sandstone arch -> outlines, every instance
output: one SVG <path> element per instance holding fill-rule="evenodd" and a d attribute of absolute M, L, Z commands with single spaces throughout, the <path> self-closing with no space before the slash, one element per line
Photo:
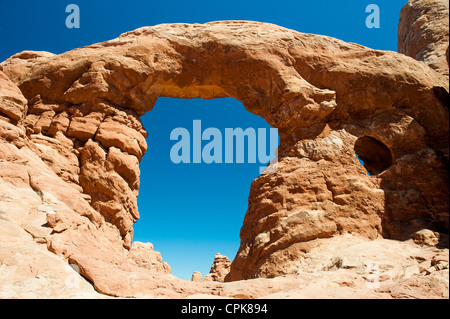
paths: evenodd
<path fill-rule="evenodd" d="M 136 202 L 139 185 L 138 163 L 146 151 L 146 132 L 138 118 L 150 110 L 159 96 L 207 99 L 233 97 L 242 102 L 247 110 L 264 118 L 272 126 L 278 128 L 281 140 L 278 173 L 259 177 L 252 183 L 248 209 L 241 231 L 241 245 L 227 278 L 231 281 L 259 277 L 271 277 L 292 272 L 303 254 L 323 240 L 340 234 L 351 233 L 369 239 L 381 237 L 404 238 L 425 227 L 448 233 L 448 111 L 435 91 L 449 90 L 447 79 L 424 64 L 397 53 L 379 51 L 322 36 L 303 34 L 270 24 L 242 21 L 222 21 L 202 25 L 173 24 L 142 28 L 122 35 L 117 39 L 56 55 L 34 52 L 19 53 L 2 63 L 3 71 L 20 89 L 28 103 L 21 114 L 10 118 L 10 122 L 25 130 L 30 140 L 53 148 L 70 158 L 70 165 L 63 167 L 50 160 L 46 162 L 57 175 L 81 194 L 86 201 L 69 207 L 88 220 L 59 213 L 49 218 L 49 226 L 57 230 L 48 244 L 50 250 L 67 257 L 81 268 L 84 275 L 95 283 L 100 281 L 101 271 L 88 260 L 98 248 L 76 235 L 80 225 L 94 225 L 98 229 L 108 228 L 105 237 L 130 249 L 133 223 L 139 218 Z M 355 142 L 365 136 L 372 136 L 392 152 L 392 165 L 379 175 L 370 178 L 354 157 Z M 33 189 L 44 190 L 43 181 L 36 181 Z M 420 179 L 414 172 L 424 167 Z M 113 258 L 108 256 L 107 262 L 120 263 Z"/>

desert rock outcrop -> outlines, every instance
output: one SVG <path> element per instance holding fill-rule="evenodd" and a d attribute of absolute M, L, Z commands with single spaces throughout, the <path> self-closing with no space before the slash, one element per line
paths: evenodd
<path fill-rule="evenodd" d="M 405 52 L 427 63 L 414 60 L 400 53 L 379 51 L 324 36 L 305 34 L 270 24 L 246 21 L 223 21 L 203 24 L 167 24 L 137 29 L 112 40 L 73 50 L 59 55 L 28 51 L 16 54 L 1 64 L 0 81 L 0 176 L 1 221 L 9 232 L 27 232 L 26 240 L 45 252 L 51 252 L 75 267 L 101 293 L 116 296 L 184 297 L 198 293 L 211 295 L 261 297 L 288 290 L 295 296 L 317 296 L 317 287 L 328 288 L 329 297 L 338 292 L 364 296 L 395 297 L 448 297 L 448 259 L 445 267 L 448 242 L 448 142 L 448 64 L 446 71 L 440 53 L 414 53 L 415 35 L 406 35 L 401 45 Z M 280 134 L 279 160 L 276 172 L 258 177 L 251 185 L 248 208 L 240 234 L 240 248 L 228 271 L 215 271 L 219 281 L 249 280 L 244 287 L 234 282 L 185 282 L 170 275 L 170 268 L 150 244 L 132 243 L 133 225 L 138 219 L 139 163 L 147 150 L 147 133 L 138 118 L 150 110 L 159 96 L 179 98 L 213 98 L 234 97 L 243 103 L 247 110 L 266 119 Z M 383 263 L 371 251 L 410 251 L 389 261 L 389 266 L 401 262 L 401 267 L 390 272 L 391 266 L 383 268 L 377 282 L 384 282 L 380 291 L 368 284 L 364 262 Z M 327 247 L 336 247 L 323 260 L 317 256 Z M 429 13 L 425 25 L 434 26 L 435 15 Z M 442 52 L 442 45 L 428 52 Z M 411 6 L 427 1 L 411 1 Z M 365 169 L 358 161 L 356 153 L 364 163 Z M 426 237 L 432 233 L 436 240 Z"/>
<path fill-rule="evenodd" d="M 206 281 L 211 281 L 224 282 L 225 278 L 228 274 L 230 272 L 231 262 L 228 257 L 224 256 L 219 253 L 215 255 L 214 261 L 211 267 L 210 272 L 202 279 Z"/>
<path fill-rule="evenodd" d="M 402 9 L 400 17 L 398 37 L 398 49 L 400 53 L 403 53 L 425 63 L 448 78 L 449 76 L 448 60 L 449 36 L 449 2 L 444 0 L 411 0 Z"/>

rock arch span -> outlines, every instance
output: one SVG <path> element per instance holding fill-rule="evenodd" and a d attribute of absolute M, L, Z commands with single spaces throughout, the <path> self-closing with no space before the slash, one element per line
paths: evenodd
<path fill-rule="evenodd" d="M 139 162 L 147 150 L 146 133 L 138 118 L 150 110 L 159 96 L 207 99 L 233 97 L 242 102 L 247 110 L 264 118 L 270 125 L 279 129 L 280 140 L 278 172 L 260 177 L 252 183 L 248 208 L 241 231 L 241 245 L 227 277 L 229 281 L 259 277 L 273 277 L 292 272 L 302 256 L 319 242 L 340 234 L 350 233 L 369 239 L 381 237 L 402 239 L 423 227 L 448 232 L 448 111 L 436 92 L 448 91 L 448 79 L 422 63 L 397 53 L 379 51 L 323 36 L 304 34 L 269 24 L 244 21 L 223 21 L 204 24 L 169 24 L 143 28 L 123 34 L 119 38 L 57 55 L 40 52 L 21 52 L 2 63 L 3 72 L 17 85 L 28 103 L 17 101 L 18 110 L 9 116 L 9 122 L 23 129 L 30 141 L 56 150 L 55 157 L 60 155 L 67 159 L 60 164 L 45 156 L 44 146 L 35 149 L 47 164 L 83 201 L 70 201 L 70 196 L 56 192 L 76 214 L 56 213 L 47 218 L 53 232 L 47 243 L 50 250 L 68 258 L 102 291 L 117 291 L 103 281 L 102 267 L 92 263 L 91 257 L 99 257 L 101 265 L 120 264 L 116 257 L 100 254 L 107 248 L 118 252 L 120 246 L 130 249 L 133 223 L 139 218 L 136 202 L 139 186 Z M 392 152 L 392 165 L 380 174 L 369 177 L 354 156 L 355 142 L 365 136 L 372 136 Z M 36 191 L 45 192 L 45 181 L 31 175 L 29 181 Z M 90 226 L 98 241 L 88 240 L 79 234 Z M 148 278 L 139 284 L 155 286 Z M 124 268 L 116 267 L 115 273 L 125 272 Z M 421 169 L 420 179 L 414 172 Z"/>

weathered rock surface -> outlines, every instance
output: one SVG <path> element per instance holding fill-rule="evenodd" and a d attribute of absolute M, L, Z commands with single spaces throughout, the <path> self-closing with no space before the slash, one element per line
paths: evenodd
<path fill-rule="evenodd" d="M 46 259 L 49 255 L 61 261 L 40 267 L 53 294 L 70 297 L 104 294 L 123 297 L 186 297 L 199 294 L 238 298 L 280 297 L 371 298 L 448 298 L 448 138 L 448 81 L 441 64 L 433 69 L 400 53 L 379 51 L 327 37 L 300 33 L 270 24 L 245 21 L 225 21 L 203 24 L 169 24 L 143 28 L 123 34 L 119 38 L 57 55 L 28 51 L 17 54 L 1 64 L 4 73 L 0 72 L 0 220 L 6 242 L 18 234 L 17 255 L 13 244 L 3 244 L 0 268 L 20 279 L 1 282 L 1 296 L 28 296 L 41 287 L 34 270 L 20 274 L 20 254 Z M 241 231 L 241 245 L 228 271 L 228 262 L 217 262 L 209 278 L 216 281 L 183 281 L 170 275 L 170 268 L 150 244 L 132 243 L 133 223 L 138 220 L 139 164 L 147 149 L 146 132 L 138 118 L 151 109 L 159 96 L 182 98 L 237 98 L 251 112 L 265 118 L 270 125 L 279 128 L 280 139 L 278 171 L 258 177 L 251 185 L 248 208 Z M 97 292 L 84 282 L 80 291 L 66 290 L 61 285 L 63 266 L 69 264 L 90 282 Z M 403 45 L 411 48 L 417 43 L 412 36 Z M 427 13 L 430 29 L 435 25 L 433 13 Z M 431 54 L 422 59 L 433 68 L 434 64 Z M 365 170 L 359 163 L 355 153 L 364 161 Z"/>
<path fill-rule="evenodd" d="M 4 73 L 0 71 L 0 115 L 5 116 L 14 120 L 21 120 L 25 115 L 26 111 L 27 101 L 22 94 L 18 88 Z"/>
<path fill-rule="evenodd" d="M 265 296 L 263 298 L 292 298 L 313 299 L 318 297 L 327 299 L 344 298 L 356 299 L 361 298 L 381 299 L 400 298 L 448 298 L 448 270 L 446 261 L 448 249 L 443 257 L 442 266 L 440 270 L 432 266 L 435 260 L 440 259 L 441 250 L 434 247 L 423 248 L 408 241 L 404 242 L 392 240 L 380 239 L 368 241 L 352 236 L 345 235 L 327 239 L 313 240 L 314 247 L 292 268 L 298 273 L 290 278 L 297 287 Z"/>
<path fill-rule="evenodd" d="M 200 272 L 196 271 L 194 271 L 193 275 L 192 273 L 191 281 L 195 282 L 199 282 L 202 281 L 202 274 Z"/>
<path fill-rule="evenodd" d="M 163 262 L 161 254 L 158 252 L 154 251 L 153 244 L 149 243 L 134 242 L 131 247 L 129 251 L 129 255 L 131 259 L 135 262 L 137 266 L 148 269 L 158 272 L 170 274 L 171 270 L 170 266 L 165 262 Z"/>
<path fill-rule="evenodd" d="M 215 255 L 215 256 L 213 264 L 211 267 L 210 272 L 202 279 L 206 281 L 211 281 L 224 282 L 225 278 L 229 273 L 230 272 L 231 262 L 228 257 L 224 256 L 219 253 Z"/>
<path fill-rule="evenodd" d="M 449 2 L 445 0 L 411 0 L 403 7 L 400 17 L 398 39 L 398 49 L 400 53 L 403 53 L 425 63 L 448 78 L 449 77 L 448 58 L 449 36 Z"/>

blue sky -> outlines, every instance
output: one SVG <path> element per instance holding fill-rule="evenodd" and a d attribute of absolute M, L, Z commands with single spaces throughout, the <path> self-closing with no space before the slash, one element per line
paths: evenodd
<path fill-rule="evenodd" d="M 177 127 L 184 127 L 191 130 L 193 120 L 201 120 L 203 128 L 216 127 L 222 131 L 226 128 L 269 128 L 264 120 L 246 111 L 240 102 L 230 98 L 210 101 L 160 98 L 152 111 L 141 118 L 149 134 L 148 140 L 149 149 L 141 164 L 141 187 L 138 201 L 141 218 L 135 225 L 135 240 L 152 242 L 172 268 L 173 274 L 187 280 L 194 271 L 199 271 L 204 275 L 208 273 L 215 254 L 219 252 L 233 259 L 239 246 L 239 232 L 247 207 L 247 200 L 251 181 L 259 175 L 259 164 L 197 164 L 175 165 L 170 160 L 170 150 L 175 142 L 170 140 L 170 132 Z M 251 20 L 273 23 L 302 32 L 327 35 L 376 49 L 397 51 L 397 29 L 400 10 L 407 0 L 349 0 L 340 2 L 331 0 L 297 1 L 252 1 L 236 0 L 222 1 L 178 0 L 166 1 L 132 0 L 125 1 L 109 0 L 46 0 L 38 1 L 0 0 L 0 62 L 23 50 L 38 50 L 60 53 L 79 47 L 112 39 L 124 32 L 144 26 L 175 22 L 198 23 L 219 20 Z M 365 24 L 366 16 L 365 7 L 373 3 L 380 7 L 381 25 L 380 29 L 368 29 Z M 65 25 L 67 14 L 64 9 L 70 3 L 78 4 L 81 13 L 79 29 L 68 29 Z"/>

